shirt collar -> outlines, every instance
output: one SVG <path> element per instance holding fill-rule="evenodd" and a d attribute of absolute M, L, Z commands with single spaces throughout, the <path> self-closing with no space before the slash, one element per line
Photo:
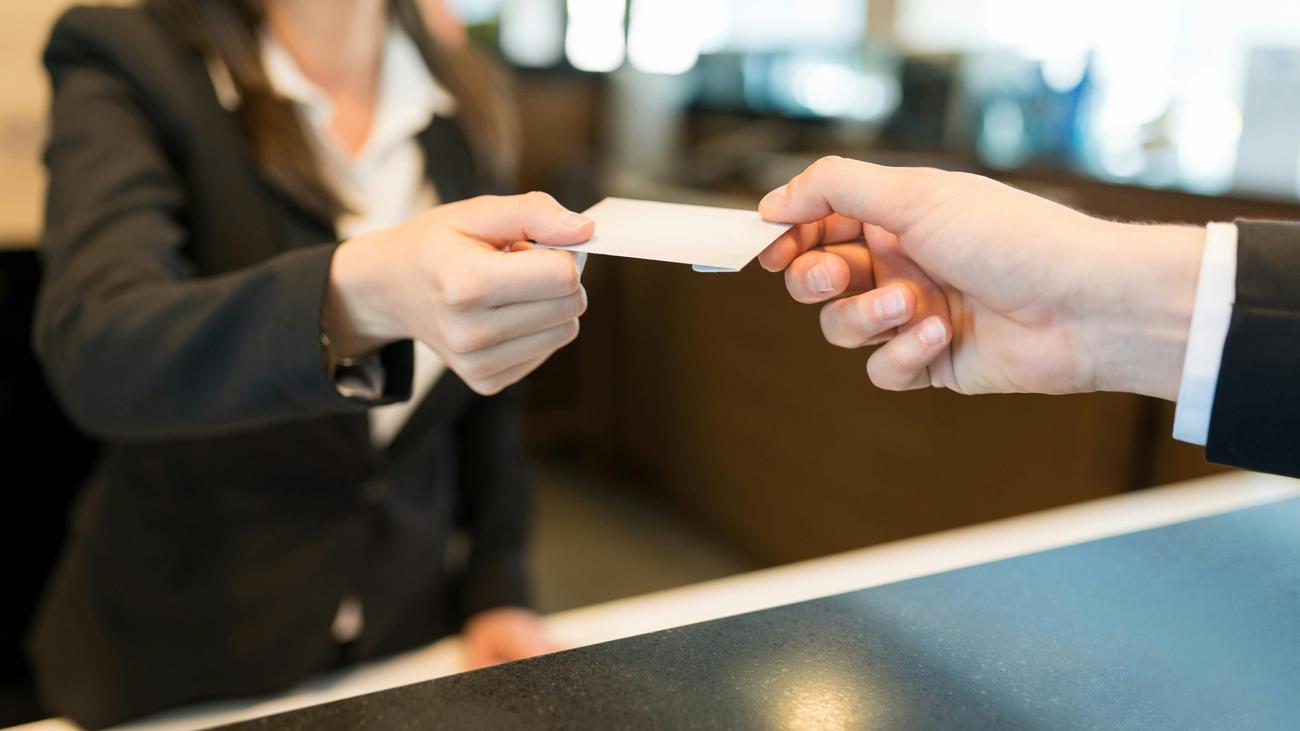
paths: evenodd
<path fill-rule="evenodd" d="M 358 158 L 373 154 L 412 137 L 428 127 L 434 116 L 453 116 L 456 110 L 455 98 L 434 79 L 414 41 L 399 26 L 391 25 L 388 31 L 382 51 L 377 103 L 370 133 Z M 260 40 L 262 63 L 272 89 L 298 106 L 318 134 L 323 134 L 329 125 L 333 114 L 333 105 L 327 94 L 305 75 L 291 54 L 270 32 L 262 31 Z"/>

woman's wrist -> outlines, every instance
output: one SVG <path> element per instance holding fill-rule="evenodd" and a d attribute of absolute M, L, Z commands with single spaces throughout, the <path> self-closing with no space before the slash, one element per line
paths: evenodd
<path fill-rule="evenodd" d="M 1104 278 L 1087 319 L 1095 389 L 1134 393 L 1172 400 L 1177 398 L 1190 330 L 1205 232 L 1203 227 L 1106 223 L 1105 241 L 1099 242 L 1100 268 L 1094 275 Z"/>
<path fill-rule="evenodd" d="M 323 313 L 322 327 L 336 359 L 348 359 L 366 355 L 407 336 L 396 314 L 393 296 L 394 283 L 391 268 L 385 265 L 378 242 L 368 240 L 377 234 L 347 241 L 337 247 L 331 266 Z"/>

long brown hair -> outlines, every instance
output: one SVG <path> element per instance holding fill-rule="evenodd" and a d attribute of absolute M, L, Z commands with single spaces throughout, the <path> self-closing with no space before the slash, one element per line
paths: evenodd
<path fill-rule="evenodd" d="M 224 65 L 240 101 L 238 113 L 262 172 L 306 210 L 332 221 L 347 207 L 322 176 L 315 151 L 292 104 L 274 91 L 261 62 L 258 33 L 262 23 L 262 0 L 144 0 L 146 4 L 208 60 Z M 490 185 L 501 187 L 511 184 L 518 156 L 518 129 L 506 77 L 492 61 L 472 48 L 448 48 L 437 44 L 415 0 L 387 0 L 390 15 L 415 43 L 434 77 L 458 100 L 457 118 L 470 143 L 480 168 Z"/>

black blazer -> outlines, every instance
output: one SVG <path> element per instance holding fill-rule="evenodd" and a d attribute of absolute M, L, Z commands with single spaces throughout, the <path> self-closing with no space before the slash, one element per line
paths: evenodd
<path fill-rule="evenodd" d="M 52 384 L 75 421 L 108 445 L 75 510 L 71 536 L 39 610 L 29 645 L 42 695 L 53 710 L 95 727 L 197 699 L 271 692 L 347 659 L 362 659 L 399 651 L 455 631 L 468 613 L 526 601 L 521 556 L 529 504 L 518 430 L 517 393 L 482 399 L 448 372 L 386 451 L 371 447 L 365 404 L 340 397 L 325 368 L 318 336 L 322 300 L 336 239 L 332 224 L 307 214 L 261 177 L 236 117 L 220 106 L 202 58 L 141 8 L 78 8 L 58 21 L 44 56 L 55 90 L 46 160 L 51 180 L 35 343 Z M 483 186 L 458 125 L 439 118 L 419 138 L 443 201 L 477 194 Z M 362 599 L 365 630 L 347 649 L 337 646 L 329 630 L 342 597 Z M 410 397 L 413 346 L 408 342 L 385 349 L 390 401 Z"/>
<path fill-rule="evenodd" d="M 1235 302 L 1223 354 L 1212 411 L 1206 455 L 1215 462 L 1300 478 L 1300 222 L 1239 221 Z"/>

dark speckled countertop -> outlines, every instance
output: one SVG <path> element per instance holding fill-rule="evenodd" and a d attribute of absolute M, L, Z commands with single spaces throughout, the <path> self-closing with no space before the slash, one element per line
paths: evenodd
<path fill-rule="evenodd" d="M 611 642 L 260 719 L 237 726 L 250 729 L 706 728 L 1213 729 L 1300 729 L 1300 498 L 832 597 Z"/>

